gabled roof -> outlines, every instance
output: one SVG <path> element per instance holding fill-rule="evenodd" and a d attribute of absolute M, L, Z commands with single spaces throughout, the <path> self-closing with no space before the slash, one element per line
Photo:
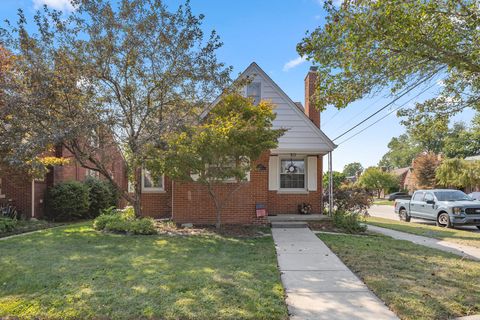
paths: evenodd
<path fill-rule="evenodd" d="M 281 150 L 279 149 L 272 150 L 272 153 L 279 151 L 291 153 L 302 152 L 306 152 L 322 154 L 334 150 L 337 146 L 315 124 L 311 120 L 305 113 L 302 103 L 294 102 L 255 62 L 252 62 L 239 76 L 235 81 L 236 82 L 252 75 L 258 75 L 270 85 L 288 106 L 298 118 L 303 122 L 305 127 L 320 141 L 325 145 L 322 149 L 316 148 L 316 150 L 310 150 L 291 148 L 287 150 L 285 148 Z M 221 99 L 223 95 L 219 95 L 210 106 L 210 107 L 201 114 L 201 118 L 205 117 L 208 113 Z M 289 135 L 288 131 L 284 136 L 280 138 L 280 145 L 283 137 L 285 141 L 285 135 Z"/>
<path fill-rule="evenodd" d="M 287 103 L 292 110 L 302 119 L 306 127 L 311 129 L 319 139 L 320 138 L 328 147 L 328 150 L 323 151 L 333 151 L 337 146 L 333 142 L 321 129 L 317 127 L 299 107 L 267 74 L 259 67 L 257 63 L 253 62 L 240 74 L 239 79 L 242 79 L 247 76 L 251 74 L 258 74 L 268 82 Z"/>

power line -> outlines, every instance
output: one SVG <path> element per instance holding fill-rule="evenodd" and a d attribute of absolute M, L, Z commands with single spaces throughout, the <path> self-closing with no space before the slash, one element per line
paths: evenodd
<path fill-rule="evenodd" d="M 382 117 L 366 127 L 348 138 L 339 143 L 338 145 L 340 145 L 348 141 L 366 130 L 390 115 L 401 108 L 412 100 L 418 97 L 436 85 L 435 83 L 434 83 L 410 99 L 406 101 L 399 106 Z"/>
<path fill-rule="evenodd" d="M 334 118 L 339 114 L 342 109 L 338 110 L 327 120 L 323 122 L 325 123 L 321 123 L 321 127 L 324 127 L 326 125 Z"/>
<path fill-rule="evenodd" d="M 439 70 L 438 70 L 430 75 L 409 88 L 404 92 L 388 103 L 372 114 L 360 122 L 343 133 L 335 138 L 335 139 L 332 140 L 334 141 L 345 135 L 353 130 L 373 117 L 394 103 L 407 94 L 420 85 L 433 77 Z"/>

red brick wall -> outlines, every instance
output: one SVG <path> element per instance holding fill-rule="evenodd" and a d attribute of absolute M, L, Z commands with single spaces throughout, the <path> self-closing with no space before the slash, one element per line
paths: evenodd
<path fill-rule="evenodd" d="M 172 184 L 170 179 L 167 176 L 164 180 L 164 192 L 147 192 L 142 193 L 141 198 L 142 214 L 145 216 L 149 216 L 157 218 L 171 218 L 172 194 Z"/>
<path fill-rule="evenodd" d="M 16 207 L 20 214 L 30 217 L 31 213 L 31 182 L 31 178 L 26 175 L 22 173 L 12 172 L 7 173 L 3 171 L 0 177 L 2 181 L 0 185 L 1 193 L 5 198 L 0 199 L 1 203 L 9 202 Z"/>
<path fill-rule="evenodd" d="M 267 200 L 268 180 L 268 171 L 256 169 L 250 173 L 250 181 L 243 184 L 225 203 L 222 213 L 222 223 L 227 224 L 249 224 L 257 222 L 263 223 L 265 219 L 256 219 L 256 203 L 262 203 L 266 204 Z M 179 223 L 212 224 L 216 223 L 216 213 L 214 203 L 210 195 L 206 186 L 191 182 L 188 183 L 174 182 L 173 219 Z M 218 194 L 218 199 L 224 199 L 235 189 L 240 185 L 236 183 L 223 183 L 214 187 L 214 191 Z M 268 154 L 261 157 L 254 165 L 255 169 L 261 163 L 266 169 L 268 166 Z"/>
<path fill-rule="evenodd" d="M 319 157 L 317 169 L 317 181 L 318 191 L 305 194 L 282 194 L 275 191 L 268 191 L 268 165 L 269 153 L 264 153 L 254 164 L 254 169 L 251 173 L 250 180 L 235 193 L 226 204 L 222 213 L 222 222 L 226 224 L 240 224 L 263 223 L 267 220 L 263 218 L 257 219 L 255 207 L 256 203 L 262 203 L 267 205 L 267 211 L 271 214 L 276 214 L 297 213 L 297 205 L 303 202 L 307 202 L 311 204 L 314 213 L 321 213 L 321 199 L 322 191 L 321 187 L 322 165 L 322 161 Z M 207 187 L 193 182 L 175 182 L 173 196 L 173 219 L 179 223 L 210 224 L 214 224 L 216 220 L 214 203 L 208 193 Z M 221 199 L 225 198 L 229 192 L 239 185 L 231 182 L 217 185 L 214 190 L 218 193 Z M 265 170 L 259 170 L 259 164 L 266 168 Z"/>

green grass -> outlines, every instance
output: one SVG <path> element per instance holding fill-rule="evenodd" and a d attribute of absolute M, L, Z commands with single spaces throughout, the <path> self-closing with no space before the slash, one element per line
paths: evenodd
<path fill-rule="evenodd" d="M 284 293 L 279 277 L 272 237 L 242 239 L 216 235 L 190 236 L 128 236 L 99 233 L 93 230 L 90 222 L 42 231 L 29 235 L 0 241 L 0 317 L 13 316 L 28 319 L 35 317 L 53 319 L 111 319 L 153 318 L 163 319 L 288 319 L 284 300 Z"/>
<path fill-rule="evenodd" d="M 463 260 L 458 256 L 411 243 L 407 241 L 402 241 L 379 235 L 359 236 L 320 234 L 319 236 L 343 261 L 348 267 L 358 275 L 377 296 L 381 299 L 402 319 L 449 319 L 455 317 L 476 314 L 480 313 L 480 263 L 467 260 Z"/>
<path fill-rule="evenodd" d="M 394 201 L 390 201 L 385 199 L 374 199 L 373 204 L 376 205 L 389 205 L 393 206 Z"/>
<path fill-rule="evenodd" d="M 428 225 L 398 221 L 387 219 L 372 217 L 367 217 L 367 223 L 377 226 L 418 235 L 444 240 L 474 247 L 480 248 L 480 233 L 473 232 L 455 229 L 450 229 Z"/>

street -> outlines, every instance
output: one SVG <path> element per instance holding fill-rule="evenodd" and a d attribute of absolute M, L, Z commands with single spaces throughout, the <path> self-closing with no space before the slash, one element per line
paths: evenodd
<path fill-rule="evenodd" d="M 373 205 L 368 211 L 370 216 L 388 219 L 397 220 L 398 222 L 399 218 L 398 216 L 394 211 L 394 207 L 390 205 Z M 457 229 L 474 232 L 480 233 L 480 230 L 473 226 L 456 226 L 455 228 Z M 435 225 L 435 221 L 431 221 L 411 218 L 411 223 L 415 223 L 431 225 Z"/>

